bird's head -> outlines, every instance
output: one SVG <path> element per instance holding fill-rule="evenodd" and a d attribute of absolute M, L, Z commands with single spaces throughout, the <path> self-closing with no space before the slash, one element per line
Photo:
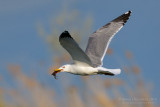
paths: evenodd
<path fill-rule="evenodd" d="M 56 80 L 56 74 L 62 72 L 69 72 L 69 65 L 64 65 L 59 68 L 54 70 L 55 71 L 51 74 L 55 77 Z"/>

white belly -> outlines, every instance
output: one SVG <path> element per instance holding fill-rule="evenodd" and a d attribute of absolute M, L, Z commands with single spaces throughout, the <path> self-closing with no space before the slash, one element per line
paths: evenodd
<path fill-rule="evenodd" d="M 88 66 L 82 66 L 72 65 L 71 69 L 70 67 L 70 72 L 68 73 L 70 73 L 78 75 L 92 75 L 97 74 L 98 70 L 95 68 Z"/>

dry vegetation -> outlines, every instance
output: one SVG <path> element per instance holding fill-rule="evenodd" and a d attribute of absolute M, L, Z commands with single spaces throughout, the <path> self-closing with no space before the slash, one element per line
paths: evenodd
<path fill-rule="evenodd" d="M 20 65 L 8 65 L 8 71 L 10 71 L 10 76 L 11 76 L 10 80 L 16 85 L 12 86 L 9 82 L 5 81 L 0 75 L 0 82 L 7 85 L 7 87 L 0 87 L 0 107 L 136 107 L 155 107 L 156 100 L 150 96 L 150 91 L 148 87 L 144 82 L 142 77 L 140 68 L 136 64 L 135 66 L 134 58 L 131 52 L 127 51 L 125 54 L 126 58 L 132 63 L 128 66 L 123 66 L 123 73 L 128 76 L 128 80 L 124 81 L 116 77 L 110 78 L 104 78 L 104 76 L 84 77 L 80 77 L 80 86 L 76 85 L 68 85 L 67 88 L 64 88 L 64 92 L 65 92 L 63 96 L 59 96 L 57 91 L 55 90 L 56 86 L 52 87 L 50 86 L 54 84 L 45 85 L 35 76 L 30 76 L 26 75 L 24 71 L 22 70 Z M 49 73 L 51 73 L 54 67 L 59 67 L 62 63 L 67 62 L 70 60 L 68 55 L 61 55 L 63 49 L 58 46 L 59 45 L 57 37 L 65 27 L 70 26 L 73 32 L 70 32 L 74 35 L 77 34 L 74 38 L 80 43 L 84 43 L 82 41 L 86 39 L 86 37 L 78 36 L 77 35 L 87 35 L 90 30 L 92 23 L 91 17 L 83 18 L 85 19 L 80 19 L 78 11 L 68 11 L 65 9 L 51 21 L 51 27 L 52 29 L 50 34 L 46 33 L 42 25 L 43 24 L 39 24 L 38 31 L 43 38 L 47 41 L 54 50 L 53 62 L 57 63 L 51 68 Z M 107 53 L 109 55 L 114 55 L 113 49 L 109 49 Z M 61 85 L 65 85 L 65 81 L 63 81 Z M 80 25 L 81 26 L 75 27 L 76 25 Z M 79 32 L 78 27 L 81 28 Z M 83 38 L 76 38 L 81 37 Z"/>
<path fill-rule="evenodd" d="M 125 72 L 128 77 L 134 79 L 132 80 L 125 81 L 116 77 L 114 78 L 106 78 L 106 79 L 101 76 L 89 77 L 81 77 L 81 86 L 71 85 L 67 86 L 67 88 L 64 88 L 65 95 L 62 95 L 66 97 L 63 97 L 57 98 L 58 94 L 58 91 L 55 91 L 55 89 L 49 85 L 47 86 L 42 83 L 37 79 L 34 77 L 27 76 L 22 70 L 20 66 L 16 65 L 8 65 L 8 69 L 10 72 L 12 76 L 12 81 L 14 81 L 17 85 L 16 87 L 0 88 L 0 107 L 19 107 L 17 106 L 24 107 L 65 107 L 100 107 L 136 107 L 134 106 L 141 107 L 154 107 L 154 102 L 155 104 L 156 99 L 152 98 L 149 91 L 146 87 L 142 77 L 140 76 L 140 72 L 139 67 L 135 66 L 133 66 L 125 68 Z M 134 82 L 134 86 L 131 86 L 129 81 Z M 61 64 L 63 60 L 59 58 L 60 62 L 58 63 Z M 5 81 L 1 80 L 1 82 L 3 82 L 7 84 Z M 61 85 L 65 84 L 64 80 Z"/>

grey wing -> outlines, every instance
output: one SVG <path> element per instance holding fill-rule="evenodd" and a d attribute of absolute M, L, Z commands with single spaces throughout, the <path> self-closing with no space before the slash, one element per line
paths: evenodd
<path fill-rule="evenodd" d="M 91 66 L 92 65 L 90 60 L 88 56 L 86 54 L 79 46 L 76 42 L 70 35 L 68 32 L 69 31 L 65 31 L 60 35 L 59 40 L 59 41 L 63 48 L 65 48 L 68 52 L 72 58 L 74 62 L 74 63 L 79 64 L 86 64 Z"/>
<path fill-rule="evenodd" d="M 129 11 L 125 13 L 120 16 L 109 23 L 105 25 L 101 28 L 99 29 L 95 32 L 89 37 L 88 43 L 85 53 L 86 51 L 86 53 L 90 59 L 94 67 L 101 66 L 102 66 L 102 62 L 109 45 L 109 44 L 111 40 L 118 31 L 122 28 L 129 18 L 131 14 L 131 11 Z"/>

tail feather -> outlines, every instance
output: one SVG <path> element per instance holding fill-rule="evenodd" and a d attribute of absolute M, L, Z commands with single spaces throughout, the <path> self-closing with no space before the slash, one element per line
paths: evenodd
<path fill-rule="evenodd" d="M 121 69 L 110 69 L 111 70 L 108 72 L 114 73 L 112 74 L 117 75 L 121 73 Z"/>
<path fill-rule="evenodd" d="M 113 76 L 116 75 L 108 71 L 101 71 L 96 74 L 101 74 Z"/>
<path fill-rule="evenodd" d="M 117 75 L 121 73 L 121 69 L 111 69 L 101 68 L 99 69 L 97 74 L 101 74 L 108 75 L 112 76 Z"/>

